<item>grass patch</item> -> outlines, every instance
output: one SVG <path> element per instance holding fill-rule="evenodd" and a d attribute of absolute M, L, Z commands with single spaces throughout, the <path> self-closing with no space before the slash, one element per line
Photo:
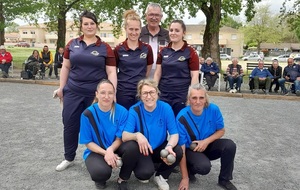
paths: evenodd
<path fill-rule="evenodd" d="M 22 64 L 23 64 L 25 60 L 27 60 L 30 55 L 32 55 L 33 50 L 38 50 L 39 52 L 43 49 L 39 48 L 35 48 L 15 47 L 9 47 L 8 46 L 7 51 L 10 52 L 13 58 L 14 68 L 17 69 L 22 69 Z M 53 56 L 55 55 L 55 51 L 51 51 Z"/>

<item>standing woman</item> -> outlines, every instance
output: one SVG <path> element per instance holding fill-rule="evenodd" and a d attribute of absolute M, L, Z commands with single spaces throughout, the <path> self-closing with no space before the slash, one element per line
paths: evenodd
<path fill-rule="evenodd" d="M 130 162 L 131 158 L 137 156 L 137 153 L 123 154 L 124 150 L 121 138 L 122 132 L 127 120 L 128 112 L 124 107 L 114 102 L 115 96 L 115 89 L 112 83 L 108 80 L 104 79 L 98 85 L 95 95 L 95 103 L 86 109 L 81 116 L 80 131 L 80 144 L 85 144 L 87 148 L 84 152 L 83 156 L 88 171 L 97 188 L 100 189 L 106 187 L 106 181 L 111 177 L 112 169 L 117 167 L 117 161 L 121 157 L 125 162 L 122 167 L 119 174 L 121 178 L 128 177 L 130 176 L 136 164 Z M 126 182 L 118 183 L 120 189 L 126 189 Z M 99 138 L 97 132 L 98 130 Z"/>
<path fill-rule="evenodd" d="M 101 40 L 100 37 L 96 36 L 98 22 L 96 16 L 92 13 L 88 11 L 84 11 L 80 17 L 80 28 L 83 34 L 83 35 L 70 41 L 65 48 L 64 57 L 60 77 L 60 86 L 57 92 L 58 97 L 63 101 L 63 109 L 62 113 L 64 128 L 64 155 L 65 159 L 56 167 L 57 171 L 65 170 L 68 166 L 72 165 L 75 157 L 78 144 L 78 139 L 80 127 L 80 115 L 93 101 L 97 85 L 101 80 L 108 78 L 115 87 L 117 82 L 116 71 L 116 65 L 114 53 L 109 45 Z"/>
<path fill-rule="evenodd" d="M 191 47 L 187 43 L 183 38 L 186 32 L 186 26 L 182 20 L 174 20 L 170 25 L 169 29 L 169 33 L 170 41 L 169 45 L 161 50 L 158 56 L 156 70 L 154 75 L 154 79 L 159 83 L 159 88 L 161 92 L 160 99 L 170 104 L 172 108 L 175 115 L 176 116 L 181 109 L 185 107 L 185 105 L 187 98 L 188 87 L 193 84 L 198 83 L 199 65 L 199 58 L 196 51 Z"/>
<path fill-rule="evenodd" d="M 153 62 L 153 55 L 151 46 L 139 40 L 139 36 L 141 32 L 141 20 L 134 10 L 127 10 L 124 14 L 124 22 L 127 39 L 123 42 L 118 45 L 114 50 L 116 58 L 117 66 L 119 69 L 117 76 L 118 80 L 117 93 L 117 102 L 123 106 L 128 109 L 137 102 L 136 95 L 136 86 L 140 80 L 149 76 Z"/>

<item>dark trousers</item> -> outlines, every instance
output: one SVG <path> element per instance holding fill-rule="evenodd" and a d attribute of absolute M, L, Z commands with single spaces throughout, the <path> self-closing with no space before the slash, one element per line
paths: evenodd
<path fill-rule="evenodd" d="M 6 75 L 7 74 L 8 74 L 10 66 L 11 66 L 11 63 L 6 63 L 4 64 L 0 64 L 0 67 L 3 73 L 4 71 Z"/>
<path fill-rule="evenodd" d="M 123 164 L 120 170 L 119 177 L 124 180 L 128 180 L 130 178 L 131 174 L 135 167 L 139 156 L 139 148 L 137 144 L 133 141 L 127 141 L 129 142 L 122 143 L 116 152 L 120 157 L 122 157 Z M 112 167 L 108 165 L 106 161 L 104 160 L 104 156 L 93 152 L 87 157 L 85 163 L 88 171 L 93 181 L 98 182 L 106 182 L 111 176 L 112 171 Z"/>
<path fill-rule="evenodd" d="M 275 89 L 273 90 L 278 91 L 279 89 L 279 83 L 278 78 L 276 79 L 274 79 L 271 83 L 269 91 L 272 91 L 272 87 L 275 83 Z"/>
<path fill-rule="evenodd" d="M 231 180 L 233 179 L 232 174 L 234 166 L 234 159 L 236 151 L 236 145 L 232 140 L 228 139 L 218 139 L 216 140 L 210 144 L 208 146 L 204 152 L 194 152 L 190 149 L 186 149 L 186 153 L 187 165 L 188 169 L 191 174 L 196 174 L 205 175 L 209 173 L 211 169 L 211 164 L 210 160 L 215 160 L 219 158 L 220 158 L 221 164 L 221 168 L 219 176 L 219 180 Z"/>
<path fill-rule="evenodd" d="M 230 88 L 231 89 L 233 89 L 234 83 L 236 83 L 236 89 L 239 90 L 240 90 L 241 85 L 242 81 L 242 77 L 241 76 L 237 77 L 233 78 L 235 77 L 229 76 L 228 75 L 228 80 Z"/>
<path fill-rule="evenodd" d="M 160 151 L 165 148 L 166 144 L 167 146 L 167 141 L 160 146 L 153 150 L 153 154 L 151 154 L 147 156 L 145 156 L 139 152 L 139 158 L 135 169 L 134 170 L 135 175 L 138 179 L 143 180 L 147 180 L 151 178 L 155 171 L 155 164 L 159 164 L 158 168 L 156 170 L 156 176 L 162 175 L 165 179 L 168 179 L 174 168 L 178 165 L 181 160 L 183 154 L 182 151 L 181 147 L 177 145 L 173 148 L 173 150 L 176 154 L 176 162 L 171 165 L 170 166 L 164 163 L 160 157 Z"/>
<path fill-rule="evenodd" d="M 217 74 L 213 75 L 209 74 L 205 74 L 204 76 L 206 80 L 206 82 L 209 88 L 213 87 L 214 86 L 216 81 L 218 77 L 218 75 Z"/>
<path fill-rule="evenodd" d="M 53 68 L 53 66 L 51 63 L 48 67 L 47 65 L 47 68 L 49 68 L 49 78 L 52 74 Z M 42 63 L 41 69 L 42 73 L 45 73 L 46 70 L 46 66 L 43 64 Z"/>
<path fill-rule="evenodd" d="M 62 113 L 64 128 L 63 134 L 64 138 L 64 149 L 65 153 L 64 155 L 66 160 L 71 161 L 73 161 L 76 155 L 76 151 L 78 146 L 78 141 L 80 126 L 80 121 L 81 113 L 89 106 L 90 106 L 93 101 L 94 97 L 86 97 L 80 96 L 70 91 L 66 86 L 63 91 L 64 96 L 63 97 L 63 109 Z"/>
<path fill-rule="evenodd" d="M 125 92 L 129 94 L 124 94 L 124 91 L 122 90 L 117 90 L 116 99 L 117 99 L 117 103 L 121 105 L 127 109 L 128 111 L 130 107 L 135 104 L 138 100 L 136 97 L 136 92 L 134 92 L 131 94 L 130 94 L 127 92 Z"/>
<path fill-rule="evenodd" d="M 55 76 L 58 76 L 58 68 L 62 68 L 62 63 L 54 63 L 54 70 Z"/>
<path fill-rule="evenodd" d="M 179 112 L 184 108 L 186 107 L 186 104 L 187 92 L 183 92 L 173 93 L 175 92 L 170 93 L 166 92 L 162 92 L 160 96 L 160 99 L 163 101 L 168 103 L 172 108 L 173 112 L 175 116 L 176 117 Z"/>

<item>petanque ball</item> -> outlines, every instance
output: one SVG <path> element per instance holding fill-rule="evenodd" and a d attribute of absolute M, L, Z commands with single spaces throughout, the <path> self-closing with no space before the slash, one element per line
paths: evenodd
<path fill-rule="evenodd" d="M 160 153 L 160 155 L 162 158 L 166 158 L 167 157 L 169 153 L 166 149 L 162 149 Z"/>
<path fill-rule="evenodd" d="M 193 150 L 196 148 L 197 144 L 198 143 L 191 143 L 190 145 L 190 149 Z"/>
<path fill-rule="evenodd" d="M 168 163 L 173 164 L 176 160 L 175 156 L 171 154 L 170 153 L 167 157 L 167 159 Z"/>
<path fill-rule="evenodd" d="M 116 160 L 116 164 L 118 168 L 122 167 L 123 163 L 121 159 L 117 159 L 119 160 Z"/>

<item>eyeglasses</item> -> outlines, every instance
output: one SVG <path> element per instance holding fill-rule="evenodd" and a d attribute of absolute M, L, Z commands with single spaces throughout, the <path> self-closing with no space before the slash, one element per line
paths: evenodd
<path fill-rule="evenodd" d="M 157 92 L 153 90 L 154 91 L 150 91 L 146 92 L 148 91 L 141 92 L 141 96 L 143 97 L 147 97 L 148 95 L 148 94 L 153 97 L 157 94 Z"/>
<path fill-rule="evenodd" d="M 163 15 L 159 14 L 155 14 L 151 13 L 146 15 L 152 18 L 157 17 L 155 18 L 159 18 Z"/>

